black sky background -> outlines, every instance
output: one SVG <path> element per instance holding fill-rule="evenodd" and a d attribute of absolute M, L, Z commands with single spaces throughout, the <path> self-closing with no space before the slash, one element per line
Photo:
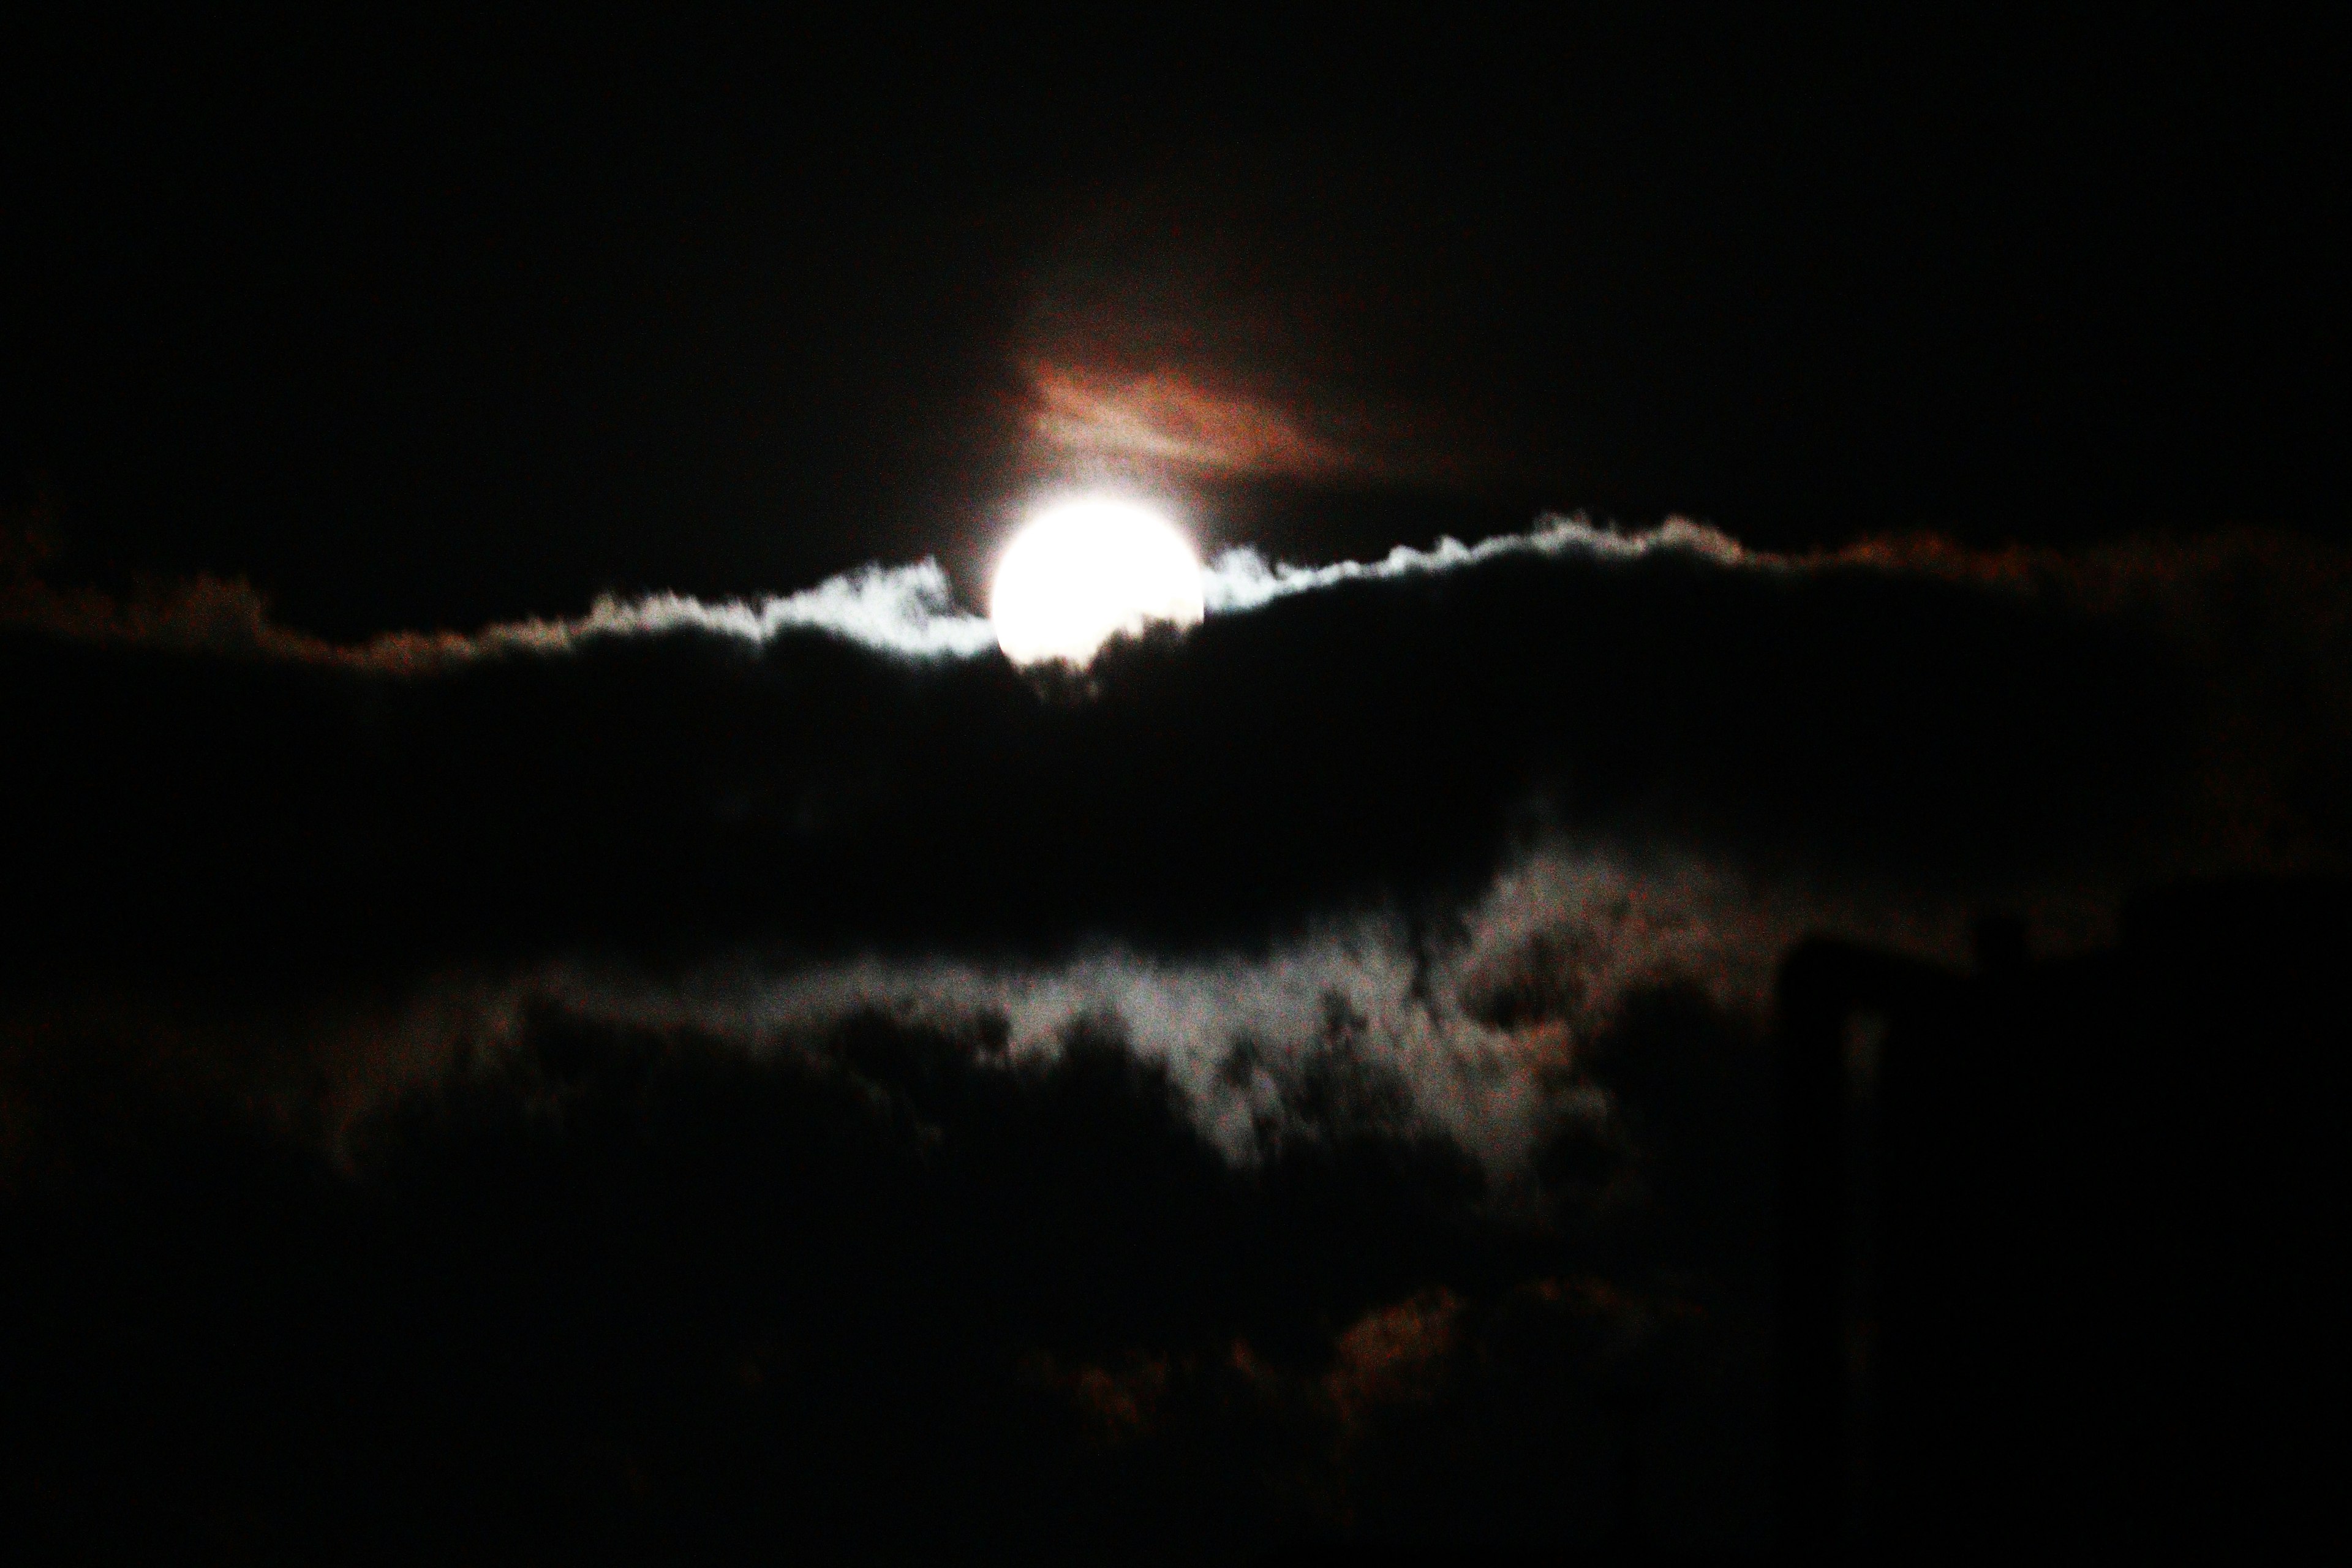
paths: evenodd
<path fill-rule="evenodd" d="M 1539 506 L 1646 524 L 1678 510 L 1775 547 L 1927 528 L 1985 542 L 2257 525 L 2335 534 L 2342 345 L 2324 250 L 2343 156 L 2325 37 L 2298 22 L 1887 24 L 1829 30 L 1677 13 L 1634 26 L 1572 15 L 1538 32 L 1315 19 L 880 21 L 838 30 L 751 12 L 689 23 L 614 13 L 538 26 L 330 19 L 12 25 L 2 479 L 69 542 L 58 571 L 120 584 L 137 573 L 246 574 L 297 625 L 341 635 L 577 611 L 596 591 L 782 592 L 863 562 L 940 554 L 972 595 L 1024 495 L 1062 470 L 1026 437 L 1029 363 L 1173 371 L 1355 432 L 1390 471 L 1297 481 L 1174 477 L 1202 536 L 1319 560 L 1522 526 Z"/>

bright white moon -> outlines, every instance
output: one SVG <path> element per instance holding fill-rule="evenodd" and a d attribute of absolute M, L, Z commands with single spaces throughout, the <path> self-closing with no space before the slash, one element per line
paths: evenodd
<path fill-rule="evenodd" d="M 1202 621 L 1204 612 L 1202 569 L 1188 539 L 1171 521 L 1142 505 L 1112 497 L 1068 500 L 1045 509 L 1017 533 L 996 569 L 991 594 L 991 616 L 1001 646 L 1011 661 L 1024 665 L 1055 659 L 1084 665 L 1114 635 L 1138 632 L 1150 620 L 1188 627 Z"/>

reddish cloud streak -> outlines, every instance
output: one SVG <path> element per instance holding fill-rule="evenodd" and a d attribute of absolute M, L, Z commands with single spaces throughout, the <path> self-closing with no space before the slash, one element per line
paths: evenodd
<path fill-rule="evenodd" d="M 1290 413 L 1246 395 L 1211 387 L 1168 370 L 1129 375 L 1093 374 L 1051 364 L 1035 364 L 1027 372 L 1037 401 L 1032 422 L 1033 432 L 1054 447 L 1086 455 L 1143 461 L 1225 475 L 1327 479 L 1358 472 L 1367 466 L 1360 456 L 1307 428 Z"/>

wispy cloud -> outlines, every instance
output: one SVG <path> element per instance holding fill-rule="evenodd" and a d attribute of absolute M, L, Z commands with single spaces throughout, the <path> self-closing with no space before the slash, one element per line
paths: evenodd
<path fill-rule="evenodd" d="M 1033 432 L 1051 447 L 1083 456 L 1126 458 L 1207 472 L 1318 479 L 1360 472 L 1370 467 L 1364 456 L 1308 427 L 1294 412 L 1234 389 L 1218 388 L 1167 370 L 1129 375 L 1084 372 L 1053 364 L 1036 364 L 1028 371 L 1036 404 L 1032 418 Z"/>

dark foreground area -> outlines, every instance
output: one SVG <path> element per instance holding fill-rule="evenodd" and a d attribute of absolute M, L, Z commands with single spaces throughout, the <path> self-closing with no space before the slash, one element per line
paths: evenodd
<path fill-rule="evenodd" d="M 1164 1075 L 1111 1039 L 1077 1037 L 1051 1067 L 1008 1066 L 987 1037 L 925 1034 L 874 1020 L 763 1061 L 730 1045 L 545 1015 L 514 1058 L 469 1068 L 362 1128 L 346 1169 L 266 1136 L 106 1101 L 107 1083 L 62 1086 L 105 1132 L 20 1178 L 7 1203 L 5 1360 L 9 1529 L 57 1551 L 216 1551 L 306 1560 L 763 1555 L 911 1560 L 1042 1552 L 1092 1561 L 1235 1561 L 1291 1542 L 1601 1544 L 1650 1529 L 1736 1543 L 1763 1528 L 1767 1407 L 1759 1146 L 1730 1146 L 1633 1191 L 1638 1152 L 1559 1142 L 1550 1163 L 1559 1216 L 1521 1194 L 1508 1218 L 1468 1155 L 1402 1123 L 1402 1097 L 1333 1016 L 1326 1052 L 1300 1070 L 1255 1170 L 1237 1170 L 1198 1134 Z M 1616 1044 L 1633 1104 L 1670 1140 L 1736 1117 L 1763 1083 L 1753 1037 L 1672 993 L 1633 1008 Z M 1614 1182 L 1629 1218 L 1606 1220 L 1596 1194 Z"/>
<path fill-rule="evenodd" d="M 2347 1301 L 2337 1255 L 2347 1230 L 2338 1060 L 2352 1035 L 2352 1005 L 2341 985 L 2352 902 L 2343 883 L 2252 881 L 2169 889 L 2128 901 L 2117 949 L 2033 963 L 2014 924 L 1985 921 L 1970 978 L 1842 943 L 1807 943 L 1782 967 L 1779 1024 L 1780 1132 L 1779 1540 L 1804 1557 L 1865 1543 L 1885 1556 L 1979 1561 L 2026 1543 L 2093 1552 L 2283 1554 L 2309 1537 L 2343 1540 L 2333 1476 L 2344 1380 L 2334 1347 Z"/>
<path fill-rule="evenodd" d="M 1359 1561 L 1471 1549 L 1528 1558 L 1822 1553 L 1869 1542 L 1904 1558 L 2041 1541 L 2261 1544 L 2303 1527 L 2326 1487 L 2338 1378 L 2320 1353 L 2338 1313 L 2336 1110 L 2323 1068 L 2348 1036 L 2335 978 L 2347 912 L 2340 888 L 2273 885 L 2141 900 L 2116 952 L 2037 964 L 1994 922 L 1973 977 L 1822 944 L 1792 955 L 1770 1034 L 1672 988 L 1639 994 L 1551 1090 L 1609 1096 L 1609 1119 L 1561 1115 L 1527 1188 L 1498 1188 L 1469 1156 L 1407 1119 L 1402 1094 L 1335 1009 L 1322 1050 L 1291 1073 L 1254 1163 L 1238 1168 L 1202 1140 L 1165 1074 L 1111 1037 L 1081 1033 L 1051 1065 L 1010 1063 L 992 1031 L 926 1032 L 872 1017 L 758 1058 L 730 1043 L 541 1013 L 514 1053 L 469 1063 L 361 1122 L 334 1157 L 245 1117 L 142 1092 L 100 1052 L 19 1051 L 0 1247 L 0 1422 L 10 1554 L 301 1561 L 1003 1558 L 1139 1562 Z"/>

